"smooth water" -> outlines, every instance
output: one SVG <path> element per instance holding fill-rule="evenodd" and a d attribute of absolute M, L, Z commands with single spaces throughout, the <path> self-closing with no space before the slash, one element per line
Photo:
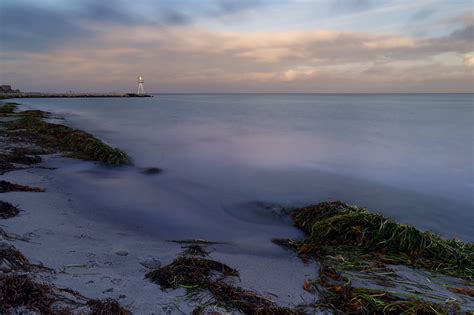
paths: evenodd
<path fill-rule="evenodd" d="M 88 163 L 63 172 L 64 185 L 88 205 L 84 215 L 102 219 L 135 231 L 162 239 L 202 238 L 232 242 L 255 252 L 271 251 L 270 238 L 298 235 L 292 225 L 278 216 L 271 207 L 261 205 L 299 206 L 322 201 L 338 199 L 381 212 L 402 222 L 473 242 L 474 201 L 474 94 L 350 95 L 274 95 L 157 95 L 152 98 L 131 98 L 23 99 L 18 101 L 29 106 L 58 113 L 66 118 L 66 123 L 93 133 L 110 144 L 121 148 L 130 154 L 136 166 L 114 169 Z M 152 166 L 162 168 L 163 173 L 156 175 L 144 175 L 139 168 Z"/>

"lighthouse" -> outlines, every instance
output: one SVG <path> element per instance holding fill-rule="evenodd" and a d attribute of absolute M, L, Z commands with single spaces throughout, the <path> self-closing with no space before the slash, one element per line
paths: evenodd
<path fill-rule="evenodd" d="M 140 95 L 144 95 L 145 93 L 143 83 L 144 85 L 144 78 L 142 76 L 138 76 L 138 87 L 137 94 Z"/>

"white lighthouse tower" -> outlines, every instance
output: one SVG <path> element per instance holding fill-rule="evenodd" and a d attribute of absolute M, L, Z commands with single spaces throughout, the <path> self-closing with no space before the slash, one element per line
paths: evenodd
<path fill-rule="evenodd" d="M 142 76 L 138 76 L 138 89 L 137 94 L 140 95 L 144 95 L 145 93 L 143 84 L 144 82 L 144 78 Z"/>

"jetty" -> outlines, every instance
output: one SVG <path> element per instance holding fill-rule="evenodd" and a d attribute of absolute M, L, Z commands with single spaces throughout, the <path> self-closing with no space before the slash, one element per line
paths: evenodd
<path fill-rule="evenodd" d="M 0 99 L 25 98 L 101 98 L 122 97 L 152 97 L 152 95 L 147 94 L 125 93 L 30 93 L 20 92 L 18 93 L 0 93 Z"/>

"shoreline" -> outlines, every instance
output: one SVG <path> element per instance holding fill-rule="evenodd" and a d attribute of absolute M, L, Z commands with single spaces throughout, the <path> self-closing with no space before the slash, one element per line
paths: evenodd
<path fill-rule="evenodd" d="M 75 200 L 71 193 L 62 189 L 62 172 L 84 168 L 91 162 L 63 157 L 56 153 L 47 153 L 40 164 L 24 165 L 18 169 L 5 173 L 2 178 L 10 182 L 41 187 L 47 191 L 40 193 L 14 192 L 2 195 L 2 199 L 18 206 L 21 210 L 20 215 L 3 221 L 6 230 L 29 238 L 28 242 L 15 241 L 11 243 L 33 262 L 40 263 L 56 271 L 55 275 L 35 273 L 35 277 L 59 287 L 66 287 L 74 289 L 88 297 L 104 299 L 113 298 L 135 314 L 190 313 L 198 306 L 183 301 L 185 289 L 163 292 L 159 286 L 145 279 L 145 274 L 158 266 L 168 264 L 181 254 L 187 245 L 163 240 L 159 240 L 124 230 L 105 222 L 92 221 L 81 214 L 81 209 L 85 207 L 80 200 Z M 289 305 L 305 296 L 308 303 L 312 301 L 312 296 L 303 290 L 301 284 L 306 277 L 313 277 L 316 273 L 315 269 L 304 266 L 303 262 L 296 261 L 297 270 L 286 270 L 293 280 L 278 277 L 279 273 L 287 268 L 296 255 L 291 255 L 280 262 L 271 257 L 254 256 L 250 254 L 236 256 L 232 244 L 208 244 L 210 256 L 227 263 L 241 270 L 239 283 L 246 288 L 262 292 L 282 305 Z M 263 283 L 259 283 L 258 275 L 266 274 L 267 280 Z"/>
<path fill-rule="evenodd" d="M 55 167 L 58 171 L 68 167 L 77 167 L 86 162 L 48 155 L 41 164 L 42 168 L 29 168 L 7 173 L 4 177 L 10 181 L 46 187 L 46 193 L 37 193 L 30 201 L 22 199 L 23 193 L 15 193 L 3 194 L 10 202 L 18 204 L 23 211 L 20 216 L 3 222 L 14 232 L 23 235 L 28 235 L 42 243 L 46 240 L 54 248 L 38 256 L 38 244 L 14 242 L 29 257 L 42 260 L 46 266 L 55 268 L 59 272 L 55 283 L 64 287 L 75 281 L 74 288 L 103 298 L 114 297 L 122 301 L 124 305 L 138 314 L 147 314 L 148 309 L 140 308 L 151 301 L 160 301 L 174 313 L 183 305 L 176 306 L 174 302 L 166 304 L 170 297 L 176 299 L 185 294 L 184 287 L 178 290 L 165 293 L 160 291 L 160 286 L 144 279 L 144 274 L 151 269 L 144 266 L 140 263 L 155 261 L 155 268 L 159 261 L 162 266 L 166 265 L 182 253 L 184 246 L 177 244 L 145 238 L 122 232 L 106 224 L 87 220 L 78 216 L 76 212 L 80 211 L 81 204 L 72 205 L 67 191 L 60 193 L 54 183 L 54 176 L 48 168 Z M 292 286 L 299 286 L 298 293 L 303 293 L 307 298 L 306 304 L 316 303 L 318 297 L 317 293 L 306 285 L 306 279 L 313 279 L 316 275 L 305 274 L 302 280 L 298 268 L 303 268 L 303 263 L 296 259 L 292 262 L 294 268 Z M 209 256 L 240 270 L 245 287 L 245 270 L 234 263 L 235 257 L 215 251 Z M 239 257 L 242 261 L 251 260 L 251 265 L 260 263 L 272 264 L 272 258 Z M 52 250 L 60 255 L 67 255 L 66 260 L 50 256 Z M 212 250 L 226 245 L 214 244 L 205 244 Z M 258 272 L 246 274 L 258 282 Z M 283 272 L 289 277 L 289 270 L 276 270 L 276 277 Z M 106 278 L 98 280 L 97 270 Z M 32 222 L 41 226 L 32 231 Z M 195 307 L 189 307 L 186 311 L 191 312 Z M 91 286 L 103 286 L 92 290 Z M 150 252 L 158 255 L 150 256 Z M 115 234 L 112 238 L 111 233 Z"/>
<path fill-rule="evenodd" d="M 0 100 L 12 99 L 23 98 L 115 98 L 138 97 L 153 97 L 153 95 L 147 94 L 142 94 L 144 95 L 133 93 L 30 93 L 32 92 L 25 93 L 22 92 L 18 93 L 0 93 Z"/>

